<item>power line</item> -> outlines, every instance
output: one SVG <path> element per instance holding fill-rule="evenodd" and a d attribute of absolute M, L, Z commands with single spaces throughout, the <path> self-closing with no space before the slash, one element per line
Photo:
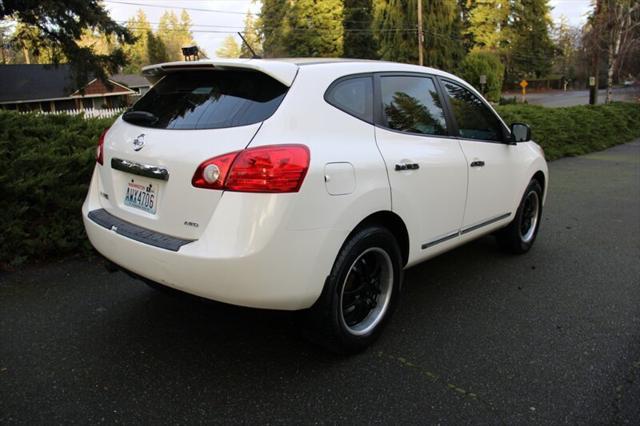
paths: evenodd
<path fill-rule="evenodd" d="M 246 15 L 246 12 L 236 11 L 232 11 L 215 9 L 211 9 L 190 7 L 181 7 L 177 6 L 168 8 L 177 8 L 185 10 L 207 12 L 218 13 L 235 14 Z M 127 1 L 113 0 L 103 0 L 107 3 L 126 5 L 143 6 L 147 7 L 160 8 L 167 9 L 167 5 L 160 5 L 148 3 L 131 2 Z M 251 13 L 259 17 L 260 13 Z"/>
<path fill-rule="evenodd" d="M 178 29 L 169 29 L 163 30 L 170 32 L 181 32 L 204 33 L 236 33 L 237 31 L 231 29 L 242 29 L 245 27 L 223 26 L 220 27 L 231 28 L 228 30 L 215 30 L 193 29 L 188 30 Z M 386 29 L 343 29 L 343 32 L 366 32 L 370 33 L 385 32 L 416 32 L 417 28 L 390 28 Z M 286 31 L 294 31 L 311 32 L 321 30 L 329 30 L 332 28 L 326 27 L 322 28 L 322 27 L 317 28 L 309 27 L 299 27 L 297 28 L 290 28 Z M 137 27 L 134 26 L 126 28 L 133 30 L 148 30 L 151 28 L 145 27 Z"/>

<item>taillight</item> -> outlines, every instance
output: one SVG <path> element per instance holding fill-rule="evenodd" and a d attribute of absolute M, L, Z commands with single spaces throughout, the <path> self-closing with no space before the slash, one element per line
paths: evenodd
<path fill-rule="evenodd" d="M 308 170 L 310 158 L 309 150 L 305 145 L 272 145 L 246 149 L 242 151 L 227 154 L 207 160 L 199 166 L 192 180 L 192 184 L 196 187 L 241 192 L 276 193 L 297 192 L 300 188 Z"/>
<path fill-rule="evenodd" d="M 104 159 L 104 142 L 105 136 L 109 129 L 110 128 L 106 128 L 101 134 L 99 138 L 99 139 L 96 152 L 96 162 L 101 165 L 103 165 Z"/>
<path fill-rule="evenodd" d="M 230 167 L 236 157 L 240 151 L 236 151 L 236 152 L 225 154 L 205 161 L 199 165 L 192 179 L 192 185 L 199 188 L 216 189 L 222 189 Z"/>

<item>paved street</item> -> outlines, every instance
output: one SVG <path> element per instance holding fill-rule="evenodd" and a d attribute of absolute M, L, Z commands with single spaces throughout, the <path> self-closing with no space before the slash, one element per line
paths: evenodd
<path fill-rule="evenodd" d="M 346 423 L 464 423 L 549 424 L 553 423 L 640 424 L 640 141 L 597 153 L 551 163 L 551 186 L 540 235 L 531 253 L 517 257 L 501 253 L 490 236 L 408 270 L 401 306 L 380 340 L 365 353 L 349 358 L 330 356 L 298 337 L 293 314 L 244 309 L 204 302 L 188 297 L 174 298 L 152 290 L 121 273 L 109 273 L 96 261 L 71 260 L 0 276 L 0 423 L 44 424 L 67 423 L 202 423 L 206 422 L 289 423 L 337 422 Z"/>
<path fill-rule="evenodd" d="M 589 101 L 589 90 L 577 90 L 564 92 L 560 90 L 552 90 L 554 91 L 542 92 L 537 93 L 535 92 L 527 93 L 526 97 L 528 104 L 540 105 L 548 107 L 565 107 L 579 105 L 587 105 Z M 633 102 L 640 99 L 640 87 L 636 86 L 634 87 L 626 87 L 614 88 L 612 92 L 614 101 L 622 101 Z M 606 90 L 600 90 L 598 97 L 598 104 L 604 104 L 606 99 Z M 509 93 L 502 96 L 509 98 L 515 96 L 520 103 L 522 96 L 518 93 Z"/>

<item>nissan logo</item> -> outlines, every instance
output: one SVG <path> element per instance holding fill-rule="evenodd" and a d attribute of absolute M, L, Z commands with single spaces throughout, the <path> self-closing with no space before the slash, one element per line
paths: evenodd
<path fill-rule="evenodd" d="M 145 134 L 140 134 L 140 135 L 133 139 L 133 147 L 134 151 L 140 151 L 144 146 L 144 140 Z"/>

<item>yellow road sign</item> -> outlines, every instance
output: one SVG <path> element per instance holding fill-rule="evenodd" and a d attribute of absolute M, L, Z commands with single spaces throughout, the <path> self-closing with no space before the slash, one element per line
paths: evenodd
<path fill-rule="evenodd" d="M 522 80 L 519 84 L 523 89 L 527 87 L 528 86 L 528 82 L 526 80 Z"/>

